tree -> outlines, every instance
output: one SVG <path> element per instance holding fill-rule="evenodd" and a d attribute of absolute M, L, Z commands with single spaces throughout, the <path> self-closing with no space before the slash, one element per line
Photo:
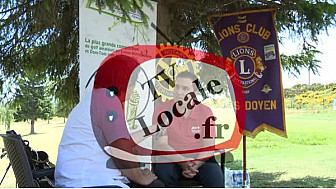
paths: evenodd
<path fill-rule="evenodd" d="M 47 92 L 46 81 L 42 80 L 42 76 L 33 72 L 26 72 L 25 76 L 19 78 L 17 83 L 18 85 L 15 91 L 16 94 L 12 103 L 16 110 L 14 114 L 15 121 L 30 121 L 31 129 L 30 134 L 34 134 L 35 132 L 34 128 L 35 122 L 39 118 L 44 120 L 48 119 L 52 111 L 52 106 L 51 99 Z"/>
<path fill-rule="evenodd" d="M 22 71 L 27 68 L 33 69 L 41 72 L 48 76 L 50 80 L 55 81 L 53 90 L 56 96 L 70 103 L 76 103 L 78 100 L 78 60 L 77 56 L 78 48 L 78 1 L 48 1 L 30 0 L 24 1 L 6 0 L 1 2 L 1 24 L 0 28 L 1 34 L 1 60 L 2 64 L 0 66 L 4 76 L 16 80 L 18 80 Z M 34 53 L 29 52 L 33 48 L 35 49 Z M 72 98 L 66 98 L 66 96 L 72 96 Z"/>
<path fill-rule="evenodd" d="M 22 71 L 22 66 L 28 67 L 45 73 L 49 80 L 54 81 L 52 90 L 57 98 L 68 104 L 76 104 L 79 99 L 79 80 L 78 75 L 79 71 L 78 54 L 79 26 L 78 22 L 79 4 L 79 0 L 47 0 L 43 1 L 37 0 L 28 0 L 24 1 L 10 0 L 3 0 L 0 4 L 0 29 L 1 35 L 0 39 L 1 47 L 0 52 L 1 62 L 0 69 L 4 77 L 0 77 L 0 89 L 3 82 L 3 78 L 11 78 L 17 81 L 19 73 Z M 149 0 L 114 0 L 112 1 L 106 1 L 106 5 L 113 9 L 119 6 L 124 14 L 124 18 L 129 17 L 127 13 L 131 11 L 139 11 L 145 21 L 147 16 L 142 12 L 141 7 L 145 4 L 150 5 Z M 35 49 L 34 55 L 28 51 L 33 48 Z"/>
<path fill-rule="evenodd" d="M 0 106 L 0 124 L 3 124 L 6 130 L 10 130 L 11 124 L 13 122 L 14 118 L 13 116 L 14 112 L 12 109 L 10 109 L 8 105 L 3 105 L 5 106 Z"/>
<path fill-rule="evenodd" d="M 296 77 L 300 72 L 300 68 L 306 68 L 308 69 L 308 73 L 310 74 L 310 70 L 311 72 L 312 70 L 313 74 L 318 74 L 318 68 L 320 68 L 319 64 L 321 61 L 316 58 L 316 54 L 321 54 L 321 52 L 317 50 L 305 50 L 305 51 L 298 54 L 293 55 L 289 56 L 282 54 L 281 57 L 282 65 L 284 70 L 288 71 L 288 72 Z M 310 80 L 309 83 L 310 85 Z"/>
<path fill-rule="evenodd" d="M 1 62 L 0 69 L 4 77 L 18 79 L 17 74 L 24 65 L 44 72 L 46 77 L 56 83 L 52 89 L 57 99 L 64 101 L 69 104 L 76 104 L 79 98 L 78 59 L 78 0 L 47 0 L 43 1 L 37 0 L 18 1 L 14 0 L 3 0 L 0 5 L 0 29 L 1 33 L 0 42 L 2 47 L 0 51 Z M 158 26 L 167 37 L 171 41 L 187 47 L 197 46 L 211 53 L 220 55 L 220 48 L 206 18 L 209 12 L 236 10 L 244 8 L 255 8 L 272 7 L 278 9 L 276 23 L 278 31 L 288 31 L 292 37 L 298 38 L 303 41 L 303 49 L 308 46 L 313 46 L 317 41 L 317 36 L 323 31 L 327 32 L 328 28 L 335 25 L 336 6 L 325 0 L 278 0 L 274 1 L 264 0 L 241 0 L 237 1 L 227 0 L 158 0 Z M 150 4 L 148 0 L 104 0 L 105 4 L 111 9 L 119 7 L 126 19 L 131 11 L 139 11 L 145 20 L 146 16 L 141 11 L 141 7 Z M 168 40 L 158 35 L 158 43 L 166 43 Z M 31 48 L 36 49 L 34 54 L 28 52 Z M 296 67 L 300 69 L 303 65 L 299 62 Z M 3 78 L 0 78 L 0 84 L 2 84 Z"/>
<path fill-rule="evenodd" d="M 188 47 L 196 46 L 218 55 L 222 55 L 216 38 L 207 21 L 206 17 L 209 13 L 233 10 L 240 10 L 244 8 L 252 8 L 256 9 L 263 8 L 277 8 L 276 23 L 276 27 L 279 32 L 288 32 L 290 38 L 294 38 L 301 41 L 302 51 L 300 55 L 286 56 L 292 62 L 284 62 L 282 67 L 286 70 L 295 75 L 299 75 L 302 68 L 307 68 L 315 73 L 318 73 L 318 62 L 310 63 L 306 63 L 308 56 L 310 60 L 316 60 L 317 51 L 314 46 L 318 41 L 317 36 L 324 31 L 327 32 L 328 28 L 335 25 L 336 17 L 336 5 L 327 3 L 329 1 L 283 0 L 276 1 L 260 0 L 242 0 L 236 1 L 210 0 L 187 0 L 183 1 L 169 0 L 159 0 L 158 13 L 158 27 L 173 41 L 177 41 L 181 44 Z M 158 37 L 160 43 L 167 41 L 162 37 Z M 160 22 L 160 20 L 165 20 L 165 22 Z M 160 6 L 161 2 L 164 6 Z M 304 58 L 303 62 L 300 58 Z M 163 12 L 165 15 L 160 14 Z"/>
<path fill-rule="evenodd" d="M 59 117 L 63 117 L 64 121 L 65 124 L 65 120 L 69 115 L 70 113 L 73 108 L 74 107 L 68 104 L 63 104 L 62 101 L 58 101 L 57 100 L 56 105 L 55 115 Z"/>

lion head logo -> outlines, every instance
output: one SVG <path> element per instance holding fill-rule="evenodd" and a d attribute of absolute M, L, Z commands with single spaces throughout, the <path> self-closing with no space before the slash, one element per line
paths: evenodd
<path fill-rule="evenodd" d="M 255 58 L 256 62 L 255 60 L 256 64 L 256 67 L 255 74 L 259 79 L 262 78 L 262 73 L 266 68 L 266 66 L 264 65 L 260 56 L 259 56 Z"/>

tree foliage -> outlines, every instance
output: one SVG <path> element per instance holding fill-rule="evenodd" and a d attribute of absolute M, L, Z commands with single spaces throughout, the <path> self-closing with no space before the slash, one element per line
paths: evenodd
<path fill-rule="evenodd" d="M 1 74 L 0 85 L 4 83 L 5 78 L 10 78 L 17 82 L 25 69 L 37 70 L 54 83 L 52 89 L 56 98 L 69 104 L 74 104 L 78 102 L 79 92 L 79 66 L 78 57 L 79 27 L 78 8 L 79 0 L 28 0 L 24 1 L 10 0 L 2 0 L 0 6 L 0 30 L 1 34 L 0 41 L 1 46 L 0 53 L 1 60 L 0 69 Z M 327 0 L 278 0 L 272 1 L 264 0 L 158 0 L 158 5 L 168 3 L 165 12 L 158 8 L 158 15 L 165 14 L 163 20 L 159 19 L 158 27 L 169 28 L 170 32 L 164 31 L 173 41 L 187 47 L 197 46 L 212 53 L 220 55 L 220 50 L 215 36 L 206 19 L 207 13 L 231 10 L 237 10 L 245 8 L 256 8 L 273 7 L 278 9 L 276 24 L 278 31 L 288 31 L 290 36 L 299 37 L 302 42 L 303 50 L 308 49 L 312 50 L 319 34 L 335 24 L 336 7 Z M 146 17 L 140 7 L 150 5 L 149 0 L 105 0 L 104 3 L 111 9 L 120 8 L 127 19 L 129 11 L 139 11 L 145 21 Z M 288 64 L 287 67 L 293 66 L 300 68 L 305 66 L 298 57 L 296 64 Z M 311 70 L 315 70 L 315 64 L 311 64 Z"/>
<path fill-rule="evenodd" d="M 191 47 L 196 44 L 201 48 L 218 55 L 222 55 L 217 40 L 206 19 L 208 14 L 234 10 L 239 10 L 248 8 L 259 9 L 267 7 L 277 9 L 276 20 L 276 26 L 278 31 L 284 33 L 288 33 L 289 37 L 300 41 L 301 45 L 301 53 L 296 55 L 283 55 L 282 60 L 284 70 L 288 70 L 292 74 L 296 76 L 299 75 L 302 68 L 307 68 L 315 74 L 318 73 L 319 63 L 316 57 L 320 52 L 314 47 L 318 40 L 318 35 L 323 32 L 327 32 L 329 27 L 335 26 L 336 22 L 336 5 L 327 3 L 329 1 L 315 1 L 297 0 L 293 1 L 289 0 L 278 0 L 274 1 L 262 0 L 232 1 L 211 0 L 189 0 L 185 1 L 177 1 L 173 9 L 174 10 L 170 22 L 174 32 L 172 36 L 176 36 L 180 43 L 188 47 Z M 190 35 L 184 36 L 190 32 Z M 178 27 L 183 25 L 185 27 Z"/>
<path fill-rule="evenodd" d="M 145 25 L 149 26 L 148 25 L 148 16 L 144 13 L 143 9 L 142 9 L 144 5 L 149 7 L 152 9 L 153 9 L 152 5 L 149 0 L 88 0 L 92 2 L 95 1 L 101 11 L 102 6 L 106 6 L 111 10 L 113 11 L 117 9 L 118 10 L 120 9 L 122 13 L 122 21 L 125 22 L 128 20 L 132 20 L 132 19 L 129 14 L 131 12 L 138 12 L 143 20 Z"/>
<path fill-rule="evenodd" d="M 210 13 L 237 10 L 248 8 L 260 9 L 265 7 L 277 9 L 276 22 L 276 26 L 279 32 L 288 31 L 292 37 L 298 38 L 303 41 L 303 46 L 308 47 L 313 42 L 318 41 L 317 36 L 323 32 L 328 30 L 328 27 L 335 25 L 336 17 L 336 5 L 330 4 L 326 1 L 312 0 L 313 1 L 299 0 L 278 0 L 274 1 L 260 0 L 234 1 L 230 0 L 225 1 L 221 0 L 188 0 L 184 1 L 176 1 L 172 10 L 174 10 L 171 18 L 170 23 L 174 29 L 174 33 L 181 38 L 192 29 L 191 35 L 188 36 L 181 41 L 184 44 L 190 45 L 191 42 L 199 43 L 201 47 L 208 50 L 213 53 L 219 52 L 219 48 L 213 45 L 218 42 L 214 39 L 214 36 L 206 19 L 206 16 Z M 179 27 L 183 25 L 185 27 Z"/>
<path fill-rule="evenodd" d="M 79 20 L 78 16 L 79 12 L 79 0 L 28 0 L 24 1 L 10 0 L 2 0 L 0 6 L 0 30 L 1 34 L 0 41 L 1 45 L 0 54 L 1 59 L 0 70 L 3 74 L 0 78 L 0 89 L 6 77 L 16 81 L 25 69 L 33 69 L 44 74 L 48 78 L 52 81 L 54 81 L 52 89 L 56 97 L 68 104 L 76 104 L 79 99 L 79 80 L 78 76 L 79 72 L 78 52 L 79 44 Z M 149 0 L 111 0 L 105 1 L 107 6 L 111 9 L 118 7 L 122 9 L 125 17 L 129 17 L 127 13 L 131 11 L 139 11 L 146 21 L 146 15 L 142 12 L 141 7 L 145 5 L 150 5 Z M 30 52 L 32 48 L 35 52 Z"/>
<path fill-rule="evenodd" d="M 327 109 L 328 107 L 332 107 L 332 102 L 333 104 L 334 99 L 336 99 L 336 83 L 325 84 L 315 83 L 311 85 L 301 84 L 296 85 L 290 88 L 284 89 L 285 98 L 286 106 L 289 108 L 317 108 L 322 109 L 320 108 Z"/>
<path fill-rule="evenodd" d="M 4 126 L 6 130 L 10 130 L 11 123 L 14 121 L 13 113 L 14 115 L 14 110 L 13 110 L 7 105 L 0 105 L 0 125 L 3 125 Z"/>
<path fill-rule="evenodd" d="M 63 117 L 64 119 L 64 124 L 65 122 L 65 118 L 67 118 L 68 117 L 70 113 L 73 108 L 74 107 L 70 104 L 67 104 L 63 103 L 63 101 L 56 100 L 58 101 L 55 104 L 55 115 L 59 117 Z"/>
<path fill-rule="evenodd" d="M 309 91 L 314 91 L 314 92 L 318 91 L 322 91 L 329 92 L 333 94 L 336 94 L 336 83 L 325 84 L 315 83 L 311 85 L 303 84 L 299 84 L 292 86 L 294 87 L 284 89 L 284 92 L 285 98 L 292 98 L 296 96 L 296 95 L 300 95 Z"/>
<path fill-rule="evenodd" d="M 290 56 L 283 54 L 281 56 L 281 60 L 283 69 L 287 71 L 291 74 L 297 77 L 300 72 L 300 69 L 304 67 L 313 72 L 313 74 L 318 74 L 318 68 L 320 68 L 319 64 L 321 61 L 316 58 L 316 54 L 321 54 L 321 52 L 317 50 L 308 50 L 304 52 L 299 53 L 301 54 L 290 55 Z"/>
<path fill-rule="evenodd" d="M 61 98 L 71 103 L 77 102 L 78 84 L 78 13 L 78 1 L 29 0 L 25 1 L 6 0 L 1 2 L 1 23 L 0 27 L 1 37 L 1 49 L 0 51 L 2 64 L 0 66 L 4 76 L 16 80 L 23 74 L 24 70 L 34 70 L 43 74 L 51 80 L 56 81 L 53 90 L 56 96 Z"/>
<path fill-rule="evenodd" d="M 13 101 L 11 102 L 13 107 L 15 107 L 16 111 L 14 114 L 15 121 L 30 121 L 31 125 L 31 133 L 34 133 L 34 123 L 38 118 L 46 120 L 49 119 L 52 114 L 52 107 L 51 98 L 47 91 L 48 87 L 46 86 L 48 82 L 45 82 L 40 74 L 32 73 L 27 73 L 23 77 L 19 78 L 17 83 L 18 85 L 15 91 L 15 96 Z"/>

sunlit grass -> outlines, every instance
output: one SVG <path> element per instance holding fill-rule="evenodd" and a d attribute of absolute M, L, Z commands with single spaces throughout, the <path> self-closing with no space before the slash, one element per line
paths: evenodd
<path fill-rule="evenodd" d="M 29 141 L 32 148 L 36 150 L 42 150 L 47 152 L 49 156 L 50 162 L 56 163 L 58 146 L 63 132 L 64 127 L 63 118 L 55 118 L 51 120 L 49 125 L 47 121 L 39 120 L 36 123 L 35 130 L 36 134 L 29 135 L 30 129 L 30 124 L 26 122 L 14 123 L 10 128 L 14 130 L 21 135 L 23 139 L 25 139 Z M 6 178 L 0 187 L 15 187 L 15 178 L 12 169 L 10 169 L 7 174 Z M 9 162 L 7 158 L 5 158 L 0 160 L 0 175 L 1 179 L 4 174 Z M 0 129 L 0 133 L 5 133 L 5 129 L 3 125 Z M 3 142 L 1 138 L 0 143 L 0 148 L 3 149 Z"/>
<path fill-rule="evenodd" d="M 255 139 L 247 138 L 247 168 L 251 174 L 251 187 L 336 187 L 336 121 L 336 111 L 329 110 L 322 113 L 295 113 L 295 111 L 288 113 L 286 121 L 288 138 L 283 138 L 271 133 L 267 132 L 260 133 Z M 233 169 L 242 169 L 242 144 L 238 149 L 233 152 L 236 162 L 228 165 Z"/>

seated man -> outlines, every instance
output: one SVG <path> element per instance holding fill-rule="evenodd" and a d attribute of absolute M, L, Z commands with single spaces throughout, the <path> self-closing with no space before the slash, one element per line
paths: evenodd
<path fill-rule="evenodd" d="M 187 72 L 182 72 L 177 75 L 173 95 L 174 93 L 174 99 L 159 105 L 155 110 L 153 117 L 153 123 L 160 122 L 161 120 L 161 126 L 167 124 L 165 133 L 161 133 L 161 135 L 154 144 L 158 145 L 160 149 L 175 151 L 180 151 L 195 150 L 214 146 L 214 139 L 208 136 L 210 131 L 209 129 L 207 132 L 204 125 L 207 120 L 215 121 L 215 119 L 210 108 L 200 103 L 196 98 L 196 92 L 197 88 L 194 82 L 197 78 L 193 73 Z M 188 178 L 196 177 L 201 180 L 203 187 L 224 187 L 223 174 L 220 167 L 213 156 L 213 151 L 209 151 L 208 155 L 204 156 L 204 152 L 191 155 L 184 155 L 180 153 L 186 160 L 182 163 L 155 164 L 154 168 L 154 172 L 163 183 L 168 187 L 177 187 L 178 180 L 183 177 Z M 165 115 L 161 114 L 168 111 L 177 116 L 169 120 L 164 120 Z M 171 158 L 169 162 L 181 162 L 181 158 L 179 158 L 176 156 L 168 156 L 163 158 Z M 214 127 L 211 127 L 211 133 L 215 132 Z M 205 157 L 211 157 L 207 159 L 199 160 Z"/>
<path fill-rule="evenodd" d="M 130 138 L 125 121 L 123 107 L 124 103 L 121 99 L 127 99 L 127 85 L 120 85 L 120 82 L 128 81 L 127 76 L 131 75 L 133 70 L 138 64 L 135 60 L 126 56 L 118 55 L 119 56 L 109 57 L 104 60 L 97 72 L 92 93 L 83 99 L 71 112 L 65 127 L 58 151 L 58 155 L 55 173 L 56 187 L 128 187 L 127 183 L 133 182 L 139 186 L 154 186 L 159 187 L 160 183 L 155 175 L 147 169 L 140 169 L 138 163 L 133 162 L 129 162 L 109 156 L 104 150 L 104 146 L 111 146 L 129 152 L 133 152 L 134 143 Z M 134 84 L 135 80 L 129 82 Z M 118 88 L 113 86 L 119 86 Z"/>

